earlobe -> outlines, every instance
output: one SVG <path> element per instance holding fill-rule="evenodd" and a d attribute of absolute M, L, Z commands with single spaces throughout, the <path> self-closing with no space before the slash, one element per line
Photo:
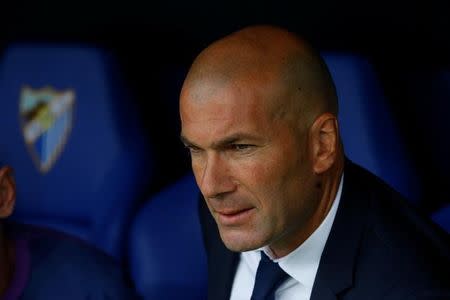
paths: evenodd
<path fill-rule="evenodd" d="M 339 140 L 338 123 L 336 117 L 328 112 L 318 117 L 314 123 L 312 128 L 313 140 L 313 169 L 316 174 L 321 174 L 327 171 L 334 163 L 336 159 Z"/>
<path fill-rule="evenodd" d="M 14 209 L 16 197 L 16 188 L 14 178 L 12 174 L 12 169 L 9 167 L 2 167 L 0 170 L 0 218 L 5 218 L 11 215 Z"/>

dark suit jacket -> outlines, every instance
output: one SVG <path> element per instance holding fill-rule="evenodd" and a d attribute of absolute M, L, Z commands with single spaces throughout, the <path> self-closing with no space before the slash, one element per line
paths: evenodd
<path fill-rule="evenodd" d="M 421 217 L 401 196 L 372 174 L 347 160 L 344 172 L 345 176 L 341 200 L 332 229 L 323 252 L 311 296 L 311 300 L 352 299 L 450 299 L 449 236 L 426 219 Z M 229 299 L 233 280 L 240 254 L 229 251 L 221 241 L 216 224 L 203 201 L 200 202 L 200 213 L 206 250 L 208 258 L 208 299 L 214 300 Z"/>
<path fill-rule="evenodd" d="M 138 299 L 120 267 L 112 258 L 82 241 L 63 233 L 54 231 L 49 229 L 20 224 L 7 223 L 5 228 L 9 238 L 25 241 L 27 246 L 26 251 L 30 259 L 27 269 L 28 274 L 25 287 L 19 299 L 24 300 L 120 300 Z"/>

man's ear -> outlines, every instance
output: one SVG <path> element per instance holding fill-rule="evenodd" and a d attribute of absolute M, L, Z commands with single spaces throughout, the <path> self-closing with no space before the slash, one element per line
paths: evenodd
<path fill-rule="evenodd" d="M 324 113 L 315 120 L 310 130 L 312 146 L 312 155 L 313 169 L 316 174 L 321 174 L 326 171 L 335 163 L 339 149 L 339 136 L 338 123 L 336 117 L 330 113 Z"/>
<path fill-rule="evenodd" d="M 11 215 L 14 209 L 16 197 L 16 187 L 13 175 L 12 174 L 12 168 L 5 166 L 0 169 L 0 218 L 5 218 Z"/>

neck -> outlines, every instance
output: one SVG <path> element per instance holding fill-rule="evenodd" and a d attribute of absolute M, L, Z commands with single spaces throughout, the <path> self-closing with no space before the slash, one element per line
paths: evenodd
<path fill-rule="evenodd" d="M 0 227 L 0 271 L 1 269 L 0 276 L 0 296 L 2 296 L 5 292 L 9 286 L 14 272 L 14 253 L 13 244 L 9 241 L 5 235 L 2 227 Z"/>
<path fill-rule="evenodd" d="M 338 161 L 335 168 L 331 171 L 330 176 L 322 182 L 323 193 L 317 209 L 315 213 L 313 218 L 314 222 L 314 230 L 310 234 L 319 227 L 330 211 L 336 197 L 343 172 L 343 168 L 344 162 Z"/>

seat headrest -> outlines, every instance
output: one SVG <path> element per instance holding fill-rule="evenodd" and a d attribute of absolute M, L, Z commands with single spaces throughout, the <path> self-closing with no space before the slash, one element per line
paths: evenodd
<path fill-rule="evenodd" d="M 207 261 L 203 241 L 198 213 L 199 191 L 192 173 L 174 183 L 155 196 L 150 198 L 133 221 L 130 233 L 130 244 L 129 251 L 130 271 L 137 290 L 145 299 L 206 299 L 207 283 Z"/>
<path fill-rule="evenodd" d="M 17 182 L 18 193 L 16 209 L 13 218 L 22 221 L 56 228 L 97 243 L 103 248 L 116 253 L 120 233 L 126 214 L 130 213 L 134 202 L 142 193 L 144 182 L 148 182 L 152 173 L 150 149 L 139 121 L 139 116 L 132 100 L 126 90 L 113 56 L 101 49 L 81 45 L 31 44 L 17 44 L 9 47 L 4 54 L 0 72 L 1 123 L 0 132 L 0 160 L 14 168 Z"/>
<path fill-rule="evenodd" d="M 362 56 L 345 53 L 333 52 L 322 53 L 336 86 L 339 104 L 339 112 L 338 117 L 345 153 L 350 159 L 374 173 L 392 186 L 411 201 L 416 202 L 420 199 L 421 189 L 417 173 L 409 157 L 400 132 L 382 89 L 381 85 L 374 69 L 368 60 Z"/>

